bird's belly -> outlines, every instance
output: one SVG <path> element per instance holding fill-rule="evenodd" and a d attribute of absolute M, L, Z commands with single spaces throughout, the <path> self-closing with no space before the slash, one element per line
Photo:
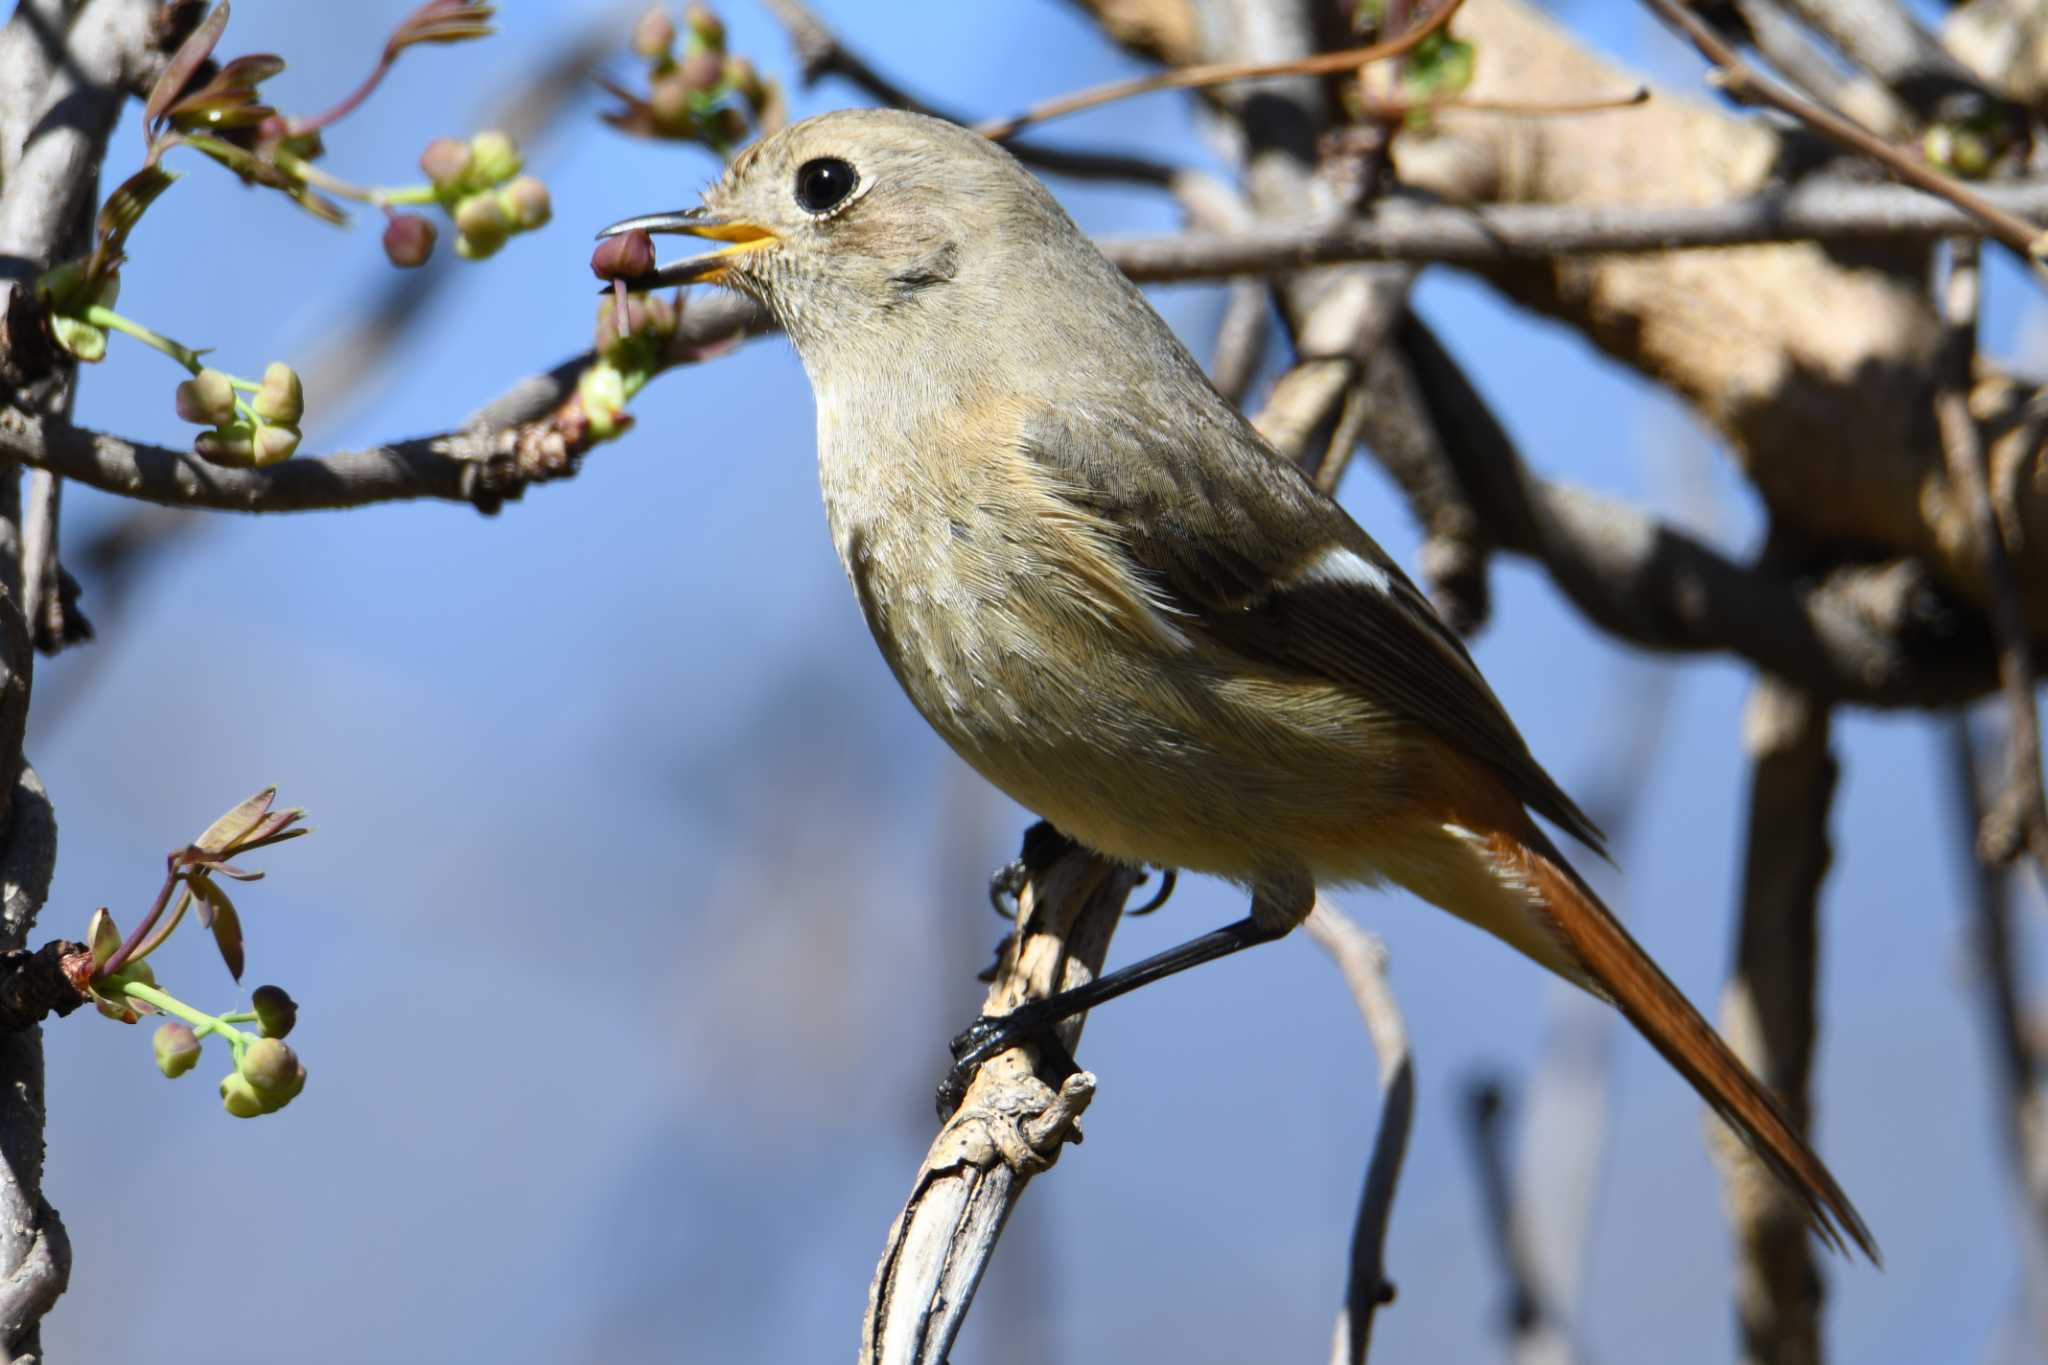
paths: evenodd
<path fill-rule="evenodd" d="M 860 594 L 873 634 L 914 705 L 956 752 L 999 789 L 1091 848 L 1124 861 L 1180 867 L 1248 881 L 1279 868 L 1305 865 L 1329 882 L 1377 880 L 1366 845 L 1373 827 L 1402 803 L 1405 730 L 1338 690 L 1293 680 L 1245 675 L 1172 644 L 1125 632 L 1051 627 L 1040 603 L 948 591 L 941 578 L 925 577 L 916 591 L 878 589 L 878 569 Z"/>

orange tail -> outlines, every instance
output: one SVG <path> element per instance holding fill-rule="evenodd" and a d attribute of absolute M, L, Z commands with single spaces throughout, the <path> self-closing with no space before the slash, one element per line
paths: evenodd
<path fill-rule="evenodd" d="M 1800 1196 L 1816 1229 L 1840 1252 L 1845 1235 L 1876 1265 L 1880 1252 L 1864 1222 L 1823 1162 L 1791 1123 L 1771 1092 L 1753 1075 L 1626 930 L 1570 868 L 1546 836 L 1524 817 L 1519 831 L 1494 830 L 1478 837 L 1504 881 L 1530 892 L 1534 910 L 1591 981 L 1786 1185 Z"/>
<path fill-rule="evenodd" d="M 1424 898 L 1498 936 L 1567 979 L 1610 1001 L 1803 1203 L 1815 1228 L 1839 1252 L 1848 1238 L 1874 1263 L 1880 1262 L 1876 1243 L 1845 1193 L 1763 1084 L 1743 1064 L 1573 870 L 1512 794 L 1482 765 L 1459 757 L 1439 769 L 1445 800 L 1436 819 L 1394 830 L 1375 858 L 1381 870 Z"/>

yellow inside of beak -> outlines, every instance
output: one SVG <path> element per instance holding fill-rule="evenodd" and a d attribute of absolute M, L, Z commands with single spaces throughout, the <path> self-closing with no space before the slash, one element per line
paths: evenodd
<path fill-rule="evenodd" d="M 725 242 L 725 246 L 682 263 L 702 268 L 696 279 L 716 283 L 724 274 L 725 266 L 713 262 L 723 262 L 744 254 L 774 246 L 780 239 L 775 233 L 761 226 L 741 221 L 688 224 L 679 230 L 696 237 Z"/>

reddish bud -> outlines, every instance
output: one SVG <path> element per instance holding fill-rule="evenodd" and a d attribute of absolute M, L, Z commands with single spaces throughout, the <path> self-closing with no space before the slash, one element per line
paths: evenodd
<path fill-rule="evenodd" d="M 676 28 L 665 9 L 658 6 L 642 14 L 632 30 L 631 47 L 636 54 L 649 61 L 659 61 L 669 56 L 676 36 Z"/>
<path fill-rule="evenodd" d="M 717 89 L 723 81 L 725 62 L 718 53 L 710 51 L 699 51 L 685 58 L 679 65 L 682 86 L 691 91 L 708 92 Z"/>
<path fill-rule="evenodd" d="M 458 187 L 469 173 L 473 158 L 469 144 L 456 138 L 440 137 L 430 142 L 421 154 L 419 164 L 422 171 L 437 188 L 445 191 Z"/>
<path fill-rule="evenodd" d="M 591 260 L 592 272 L 600 279 L 632 279 L 653 271 L 655 264 L 655 255 L 650 236 L 643 230 L 637 229 L 603 239 L 594 250 Z"/>
<path fill-rule="evenodd" d="M 551 199 L 545 184 L 533 175 L 522 175 L 515 178 L 499 192 L 499 202 L 510 221 L 514 231 L 528 231 L 545 225 L 551 218 Z"/>
<path fill-rule="evenodd" d="M 437 230 L 430 220 L 417 214 L 398 214 L 389 219 L 382 238 L 384 252 L 393 265 L 402 268 L 413 268 L 423 265 L 430 257 L 437 240 Z"/>
<path fill-rule="evenodd" d="M 725 27 L 723 21 L 701 0 L 694 0 L 684 11 L 685 23 L 693 36 L 707 48 L 722 49 L 725 39 Z"/>

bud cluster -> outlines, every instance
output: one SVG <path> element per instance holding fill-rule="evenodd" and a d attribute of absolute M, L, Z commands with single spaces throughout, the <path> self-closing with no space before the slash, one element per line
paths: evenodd
<path fill-rule="evenodd" d="M 304 402 L 302 383 L 296 372 L 282 361 L 269 364 L 260 383 L 240 380 L 218 369 L 204 368 L 177 386 L 175 402 L 180 419 L 212 428 L 196 437 L 194 451 L 209 462 L 232 467 L 266 466 L 288 458 L 299 448 Z M 246 403 L 238 396 L 241 391 L 254 394 Z"/>
<path fill-rule="evenodd" d="M 489 129 L 466 141 L 442 136 L 429 143 L 420 157 L 420 168 L 430 181 L 432 197 L 449 215 L 457 230 L 456 251 L 464 259 L 483 259 L 497 252 L 511 236 L 543 226 L 551 217 L 551 200 L 544 182 L 523 172 L 523 159 L 515 142 L 505 133 Z M 410 267 L 422 264 L 432 252 L 437 234 L 433 224 L 422 215 L 393 213 L 383 238 L 386 255 L 397 266 Z"/>
<path fill-rule="evenodd" d="M 685 9 L 681 52 L 677 51 L 678 29 L 666 10 L 658 7 L 644 13 L 634 27 L 631 41 L 634 52 L 649 65 L 649 87 L 645 98 L 614 89 L 629 107 L 603 116 L 616 128 L 643 137 L 701 142 L 722 153 L 782 124 L 785 111 L 779 86 L 760 76 L 748 59 L 727 53 L 724 23 L 700 0 Z"/>

